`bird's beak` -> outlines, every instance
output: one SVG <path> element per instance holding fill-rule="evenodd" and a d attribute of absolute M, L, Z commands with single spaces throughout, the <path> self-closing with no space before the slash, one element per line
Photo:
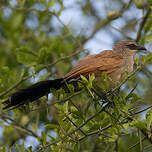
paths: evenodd
<path fill-rule="evenodd" d="M 143 46 L 137 45 L 139 46 L 136 46 L 135 50 L 136 48 L 136 53 L 142 53 L 147 54 L 148 53 L 147 49 Z"/>
<path fill-rule="evenodd" d="M 141 46 L 136 46 L 136 50 L 141 51 L 146 51 L 147 49 L 145 47 Z"/>
<path fill-rule="evenodd" d="M 136 45 L 136 52 L 139 53 L 145 53 L 143 54 L 148 53 L 146 48 L 143 46 L 138 45 L 137 47 Z"/>

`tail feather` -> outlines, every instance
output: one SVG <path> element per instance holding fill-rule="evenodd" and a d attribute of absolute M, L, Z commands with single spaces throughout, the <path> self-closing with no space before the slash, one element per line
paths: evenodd
<path fill-rule="evenodd" d="M 6 105 L 3 109 L 7 109 L 9 108 L 14 109 L 24 104 L 24 103 L 31 102 L 32 102 L 49 93 L 51 88 L 54 89 L 58 89 L 62 86 L 63 82 L 63 81 L 62 77 L 61 79 L 57 79 L 53 80 L 42 81 L 32 85 L 29 87 L 25 89 L 22 89 L 18 91 L 13 94 L 5 101 L 2 103 Z"/>

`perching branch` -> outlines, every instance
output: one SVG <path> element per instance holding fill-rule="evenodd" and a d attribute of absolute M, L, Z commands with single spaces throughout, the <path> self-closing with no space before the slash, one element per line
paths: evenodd
<path fill-rule="evenodd" d="M 93 119 L 106 109 L 111 103 L 106 104 L 101 110 L 100 110 L 95 114 L 89 118 L 84 122 L 77 128 L 70 132 L 66 134 L 62 137 L 61 138 L 50 143 L 44 146 L 43 145 L 43 149 L 45 149 L 50 146 L 54 145 L 60 142 L 66 138 L 67 137 L 73 134 L 79 130 L 84 126 L 90 121 Z M 37 150 L 34 152 L 39 152 L 42 150 Z"/>

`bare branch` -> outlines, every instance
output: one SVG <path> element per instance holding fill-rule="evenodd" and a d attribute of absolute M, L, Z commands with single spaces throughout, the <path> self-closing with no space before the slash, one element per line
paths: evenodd
<path fill-rule="evenodd" d="M 136 41 L 138 42 L 139 41 L 141 37 L 142 31 L 145 25 L 147 20 L 151 13 L 151 8 L 149 7 L 146 14 L 145 15 L 142 20 L 140 24 L 140 26 L 137 34 Z"/>
<path fill-rule="evenodd" d="M 66 117 L 77 129 L 78 127 L 67 115 Z M 85 132 L 81 129 L 80 128 L 80 132 L 86 136 L 87 136 Z"/>
<path fill-rule="evenodd" d="M 93 32 L 92 33 L 88 38 L 84 38 L 83 40 L 83 44 L 84 43 L 90 39 L 93 38 L 96 33 L 103 27 L 107 25 L 112 21 L 122 16 L 125 11 L 130 7 L 132 0 L 131 0 L 127 3 L 124 3 L 123 7 L 122 5 L 122 8 L 118 13 L 116 18 L 107 18 L 104 20 L 99 20 L 96 25 Z"/>
<path fill-rule="evenodd" d="M 26 128 L 27 127 L 25 127 L 21 125 L 17 122 L 8 116 L 7 116 L 3 114 L 1 114 L 1 118 L 6 122 L 15 128 L 25 132 L 29 134 L 27 135 L 29 135 L 33 136 L 37 138 L 39 136 L 31 130 Z M 8 122 L 7 120 L 11 121 L 13 123 Z"/>

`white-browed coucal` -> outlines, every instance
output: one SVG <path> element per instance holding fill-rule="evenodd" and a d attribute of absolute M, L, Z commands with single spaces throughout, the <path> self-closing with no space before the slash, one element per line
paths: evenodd
<path fill-rule="evenodd" d="M 106 72 L 107 74 L 108 79 L 107 79 L 109 87 L 111 88 L 116 85 L 120 82 L 125 79 L 127 75 L 126 70 L 128 74 L 132 72 L 133 71 L 134 57 L 135 53 L 139 51 L 140 50 L 146 50 L 145 48 L 137 44 L 136 42 L 128 40 L 122 40 L 114 45 L 113 50 L 105 50 L 101 52 L 98 54 L 90 55 L 83 59 L 79 61 L 77 65 L 74 67 L 72 71 L 71 71 L 62 78 L 57 79 L 53 80 L 48 80 L 39 82 L 28 87 L 29 88 L 22 89 L 12 94 L 7 100 L 2 103 L 6 105 L 3 109 L 7 109 L 9 108 L 13 109 L 18 107 L 24 104 L 24 103 L 31 102 L 40 98 L 41 97 L 50 93 L 50 89 L 58 89 L 62 87 L 65 83 L 70 83 L 72 79 L 78 80 L 81 74 L 87 78 L 93 73 L 95 74 L 95 78 L 97 81 L 97 85 L 101 86 L 102 87 L 103 85 L 101 81 L 102 73 L 102 72 Z"/>

